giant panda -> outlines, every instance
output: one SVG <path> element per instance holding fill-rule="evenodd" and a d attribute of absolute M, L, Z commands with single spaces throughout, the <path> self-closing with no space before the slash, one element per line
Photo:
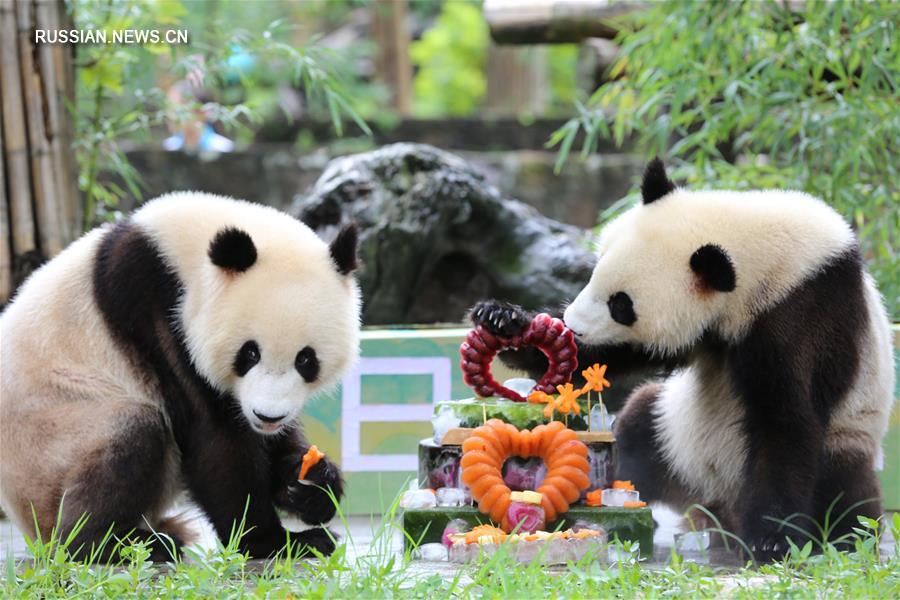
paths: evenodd
<path fill-rule="evenodd" d="M 806 541 L 795 526 L 822 540 L 810 519 L 824 525 L 829 508 L 833 540 L 850 533 L 858 515 L 881 516 L 880 487 L 875 473 L 892 403 L 894 377 L 890 325 L 878 291 L 863 265 L 858 241 L 843 219 L 823 202 L 803 193 L 787 191 L 692 191 L 675 187 L 658 159 L 646 169 L 642 185 L 643 203 L 610 222 L 599 235 L 596 266 L 586 287 L 563 311 L 564 322 L 578 336 L 580 364 L 607 363 L 613 377 L 637 366 L 658 366 L 669 376 L 643 385 L 631 393 L 614 426 L 618 450 L 617 478 L 633 480 L 643 497 L 684 509 L 695 503 L 705 506 L 746 542 L 756 557 L 764 560 L 782 555 L 789 546 L 785 537 Z M 508 336 L 520 332 L 531 317 L 516 306 L 486 300 L 473 307 L 471 318 L 495 333 Z M 506 354 L 508 364 L 538 374 L 547 365 L 539 351 L 527 349 Z"/>
<path fill-rule="evenodd" d="M 191 534 L 184 521 L 168 519 L 164 513 L 183 490 L 200 507 L 222 540 L 243 520 L 239 549 L 254 557 L 266 557 L 283 549 L 288 541 L 300 551 L 332 552 L 332 536 L 322 527 L 287 533 L 280 522 L 279 511 L 313 524 L 325 523 L 336 511 L 325 487 L 340 499 L 343 481 L 336 465 L 325 459 L 308 473 L 309 485 L 297 481 L 301 459 L 308 447 L 296 420 L 307 398 L 336 382 L 357 357 L 360 299 L 353 273 L 357 258 L 357 233 L 351 224 L 340 231 L 329 246 L 299 221 L 270 207 L 201 193 L 175 193 L 150 201 L 124 220 L 89 232 L 32 275 L 0 317 L 2 360 L 0 367 L 0 496 L 4 510 L 25 533 L 47 535 L 57 523 L 63 540 L 84 514 L 89 518 L 69 548 L 76 556 L 112 559 L 116 539 L 145 540 L 155 560 L 163 560 Z M 100 541 L 111 527 L 114 540 L 99 555 Z M 171 541 L 152 531 L 170 533 Z"/>

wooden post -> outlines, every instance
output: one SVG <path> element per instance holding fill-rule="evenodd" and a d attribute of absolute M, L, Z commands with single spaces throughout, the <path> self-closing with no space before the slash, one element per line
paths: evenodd
<path fill-rule="evenodd" d="M 69 109 L 75 102 L 74 60 L 72 47 L 58 44 L 45 44 L 38 47 L 40 70 L 44 77 L 44 98 L 47 116 L 46 133 L 49 141 L 57 201 L 60 211 L 60 229 L 62 242 L 65 246 L 81 234 L 81 222 L 80 199 L 77 186 L 77 168 L 71 146 L 74 135 L 74 122 Z M 36 0 L 36 27 L 44 29 L 70 29 L 74 27 L 71 17 L 64 8 L 59 6 L 59 0 Z"/>
<path fill-rule="evenodd" d="M 394 109 L 404 116 L 410 114 L 411 104 L 411 89 L 412 69 L 409 54 L 409 35 L 406 24 L 407 12 L 407 0 L 377 0 L 372 4 L 373 16 L 373 36 L 378 46 L 378 54 L 376 58 L 376 69 L 377 77 L 391 88 Z"/>
<path fill-rule="evenodd" d="M 40 61 L 34 61 L 37 54 L 32 37 L 35 24 L 36 3 L 16 2 L 22 77 L 22 83 L 26 113 L 31 167 L 32 191 L 41 250 L 46 258 L 59 253 L 65 245 L 60 224 L 61 213 L 52 162 L 47 123 L 48 101 L 46 96 L 54 94 L 52 87 L 48 87 L 53 71 L 46 73 L 42 72 Z"/>
<path fill-rule="evenodd" d="M 524 111 L 539 113 L 545 108 L 549 98 L 549 84 L 546 63 L 546 49 L 542 47 L 533 47 L 529 48 L 491 44 L 488 49 L 486 72 L 487 76 L 487 92 L 485 102 L 485 109 L 489 114 L 506 116 Z"/>
<path fill-rule="evenodd" d="M 8 183 L 12 250 L 14 255 L 22 255 L 37 249 L 37 239 L 32 215 L 29 160 L 18 50 L 14 4 L 10 2 L 0 2 L 0 63 L 3 67 L 0 71 L 4 133 L 3 138 L 4 143 L 6 178 Z"/>
<path fill-rule="evenodd" d="M 58 253 L 80 233 L 79 200 L 71 143 L 74 128 L 66 100 L 74 100 L 74 73 L 70 46 L 35 44 L 32 35 L 35 28 L 50 29 L 71 28 L 63 0 L 0 0 L 0 145 L 3 151 L 0 162 L 0 304 L 5 303 L 16 287 L 40 263 Z"/>
<path fill-rule="evenodd" d="M 645 8 L 647 3 L 627 0 L 484 0 L 483 11 L 488 23 L 493 40 L 499 44 L 577 43 L 589 38 L 614 38 L 618 32 L 615 20 L 630 12 Z"/>

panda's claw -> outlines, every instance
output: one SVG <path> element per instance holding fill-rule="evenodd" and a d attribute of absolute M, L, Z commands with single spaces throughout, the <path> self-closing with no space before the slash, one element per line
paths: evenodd
<path fill-rule="evenodd" d="M 502 337 L 513 337 L 522 334 L 530 321 L 530 318 L 521 307 L 492 300 L 478 302 L 470 311 L 470 318 L 475 326 L 481 326 L 491 334 Z"/>

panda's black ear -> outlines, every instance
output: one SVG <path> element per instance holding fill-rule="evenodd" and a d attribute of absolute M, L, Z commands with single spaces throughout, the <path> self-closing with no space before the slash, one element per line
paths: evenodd
<path fill-rule="evenodd" d="M 346 276 L 358 267 L 358 231 L 355 223 L 349 223 L 341 229 L 331 243 L 329 248 L 331 256 L 335 263 L 339 273 Z"/>
<path fill-rule="evenodd" d="M 257 251 L 252 239 L 249 234 L 238 228 L 229 226 L 222 229 L 216 234 L 209 247 L 208 254 L 213 264 L 227 271 L 234 273 L 244 272 L 252 266 L 257 260 Z"/>
<path fill-rule="evenodd" d="M 644 173 L 641 188 L 642 196 L 644 204 L 649 204 L 665 196 L 675 190 L 676 186 L 668 179 L 663 162 L 656 156 L 647 166 Z"/>
<path fill-rule="evenodd" d="M 690 258 L 690 266 L 692 270 L 699 278 L 703 288 L 712 291 L 727 292 L 734 291 L 736 284 L 736 273 L 732 261 L 724 249 L 717 245 L 707 244 L 696 250 Z"/>

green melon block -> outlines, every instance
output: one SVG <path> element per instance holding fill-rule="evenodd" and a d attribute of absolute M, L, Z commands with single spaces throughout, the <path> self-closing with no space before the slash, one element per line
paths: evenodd
<path fill-rule="evenodd" d="M 569 511 L 547 527 L 548 531 L 569 529 L 576 521 L 581 520 L 601 526 L 608 534 L 610 541 L 615 540 L 639 542 L 641 557 L 651 557 L 653 552 L 653 521 L 651 508 L 590 507 L 582 505 L 570 507 Z M 419 544 L 440 542 L 442 534 L 447 524 L 453 519 L 462 519 L 471 526 L 490 522 L 489 518 L 481 513 L 475 507 L 466 506 L 462 507 L 443 507 L 416 509 L 405 509 L 402 516 L 403 528 L 407 535 L 405 541 L 407 549 Z"/>
<path fill-rule="evenodd" d="M 496 418 L 513 425 L 520 429 L 531 429 L 541 424 L 549 423 L 551 420 L 562 421 L 572 430 L 587 430 L 587 400 L 585 396 L 578 400 L 582 412 L 577 415 L 571 414 L 567 417 L 556 413 L 552 419 L 543 416 L 544 404 L 511 401 L 503 398 L 491 397 L 488 398 L 475 398 L 438 402 L 435 406 L 435 414 L 448 409 L 461 420 L 459 427 L 472 428 L 480 426 L 488 419 Z M 592 404 L 597 404 L 597 395 L 592 393 Z"/>

